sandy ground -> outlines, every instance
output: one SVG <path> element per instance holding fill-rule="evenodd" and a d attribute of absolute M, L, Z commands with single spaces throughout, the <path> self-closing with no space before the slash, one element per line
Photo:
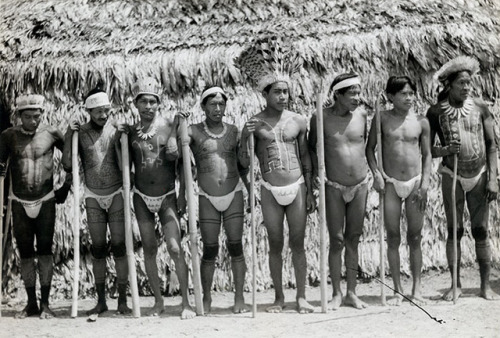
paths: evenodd
<path fill-rule="evenodd" d="M 322 337 L 340 336 L 385 337 L 500 337 L 500 301 L 487 301 L 478 297 L 479 276 L 476 269 L 468 268 L 462 271 L 464 294 L 455 305 L 451 302 L 428 300 L 425 310 L 433 317 L 444 322 L 440 324 L 431 318 L 421 310 L 407 302 L 398 307 L 380 306 L 380 284 L 376 281 L 358 284 L 357 292 L 361 299 L 370 305 L 367 309 L 359 310 L 348 307 L 342 307 L 336 311 L 321 313 L 320 291 L 319 287 L 308 287 L 307 292 L 308 300 L 317 308 L 314 314 L 301 315 L 296 312 L 294 303 L 295 291 L 291 289 L 286 290 L 287 303 L 283 314 L 267 314 L 264 309 L 273 301 L 273 290 L 257 293 L 258 312 L 253 319 L 251 313 L 236 315 L 231 312 L 233 293 L 213 293 L 213 314 L 184 321 L 180 319 L 180 296 L 165 298 L 166 311 L 162 316 L 134 318 L 118 315 L 112 310 L 102 315 L 94 322 L 88 322 L 84 313 L 94 305 L 95 300 L 83 300 L 79 302 L 79 315 L 75 320 L 69 317 L 71 302 L 67 301 L 51 304 L 59 317 L 51 320 L 41 320 L 36 317 L 20 320 L 14 318 L 14 314 L 25 306 L 14 300 L 3 306 L 0 321 L 0 337 L 154 337 L 159 336 L 182 337 Z M 423 276 L 423 293 L 425 298 L 434 298 L 444 291 L 450 282 L 449 274 L 432 271 Z M 500 294 L 500 270 L 493 270 L 491 280 L 493 289 Z M 153 297 L 142 297 L 140 301 L 143 314 L 153 304 Z M 411 279 L 403 278 L 405 290 L 411 290 Z M 116 309 L 116 300 L 111 298 L 108 302 L 110 309 Z M 251 293 L 246 293 L 247 304 L 251 302 Z M 386 282 L 392 283 L 389 277 Z"/>

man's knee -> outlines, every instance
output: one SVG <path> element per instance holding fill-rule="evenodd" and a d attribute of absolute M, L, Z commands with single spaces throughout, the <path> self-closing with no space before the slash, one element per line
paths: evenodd
<path fill-rule="evenodd" d="M 330 245 L 331 249 L 335 252 L 342 251 L 345 245 L 344 238 L 342 235 L 338 235 L 336 236 L 330 236 Z"/>
<path fill-rule="evenodd" d="M 125 243 L 121 242 L 123 243 L 113 244 L 111 246 L 111 250 L 115 258 L 120 258 L 126 256 L 126 247 Z"/>
<path fill-rule="evenodd" d="M 460 241 L 463 236 L 464 232 L 464 228 L 462 227 L 458 227 L 457 230 L 457 240 Z M 454 235 L 453 227 L 448 227 L 448 241 L 454 240 L 453 239 L 453 233 Z"/>
<path fill-rule="evenodd" d="M 238 257 L 243 256 L 243 247 L 241 239 L 240 241 L 228 241 L 227 246 L 228 251 L 231 257 Z"/>
<path fill-rule="evenodd" d="M 202 259 L 205 261 L 215 261 L 218 255 L 219 247 L 219 245 L 217 244 L 204 244 L 203 249 L 203 255 Z"/>
<path fill-rule="evenodd" d="M 91 250 L 92 255 L 94 259 L 105 259 L 107 256 L 107 247 L 104 245 L 92 245 Z"/>
<path fill-rule="evenodd" d="M 471 229 L 472 235 L 476 242 L 479 241 L 484 241 L 488 239 L 488 230 L 484 227 L 475 227 Z"/>
<path fill-rule="evenodd" d="M 411 249 L 412 248 L 420 247 L 422 238 L 421 232 L 415 233 L 408 232 L 407 235 L 407 242 Z"/>
<path fill-rule="evenodd" d="M 387 241 L 388 247 L 392 249 L 395 248 L 399 248 L 401 242 L 401 238 L 400 233 L 388 231 L 387 234 Z"/>

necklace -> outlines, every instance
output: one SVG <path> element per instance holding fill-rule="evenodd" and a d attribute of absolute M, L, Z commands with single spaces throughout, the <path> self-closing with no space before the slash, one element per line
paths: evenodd
<path fill-rule="evenodd" d="M 143 126 L 141 125 L 136 127 L 136 130 L 139 137 L 143 140 L 147 140 L 155 136 L 157 132 L 158 127 L 157 122 L 157 118 L 156 115 L 153 121 L 150 126 L 149 131 L 146 133 L 143 132 Z"/>
<path fill-rule="evenodd" d="M 36 133 L 36 129 L 35 131 L 28 131 L 26 130 L 21 126 L 20 130 L 22 134 L 28 135 L 31 136 L 35 134 Z"/>
<path fill-rule="evenodd" d="M 206 121 L 203 122 L 204 130 L 211 138 L 218 139 L 222 138 L 226 132 L 226 126 L 223 122 L 223 129 L 221 133 L 219 134 L 215 134 L 210 131 L 207 124 L 206 125 Z"/>
<path fill-rule="evenodd" d="M 457 108 L 453 107 L 449 104 L 449 100 L 447 100 L 443 103 L 442 107 L 444 110 L 446 114 L 455 119 L 457 119 L 461 117 L 467 117 L 472 111 L 474 107 L 474 104 L 472 100 L 468 99 L 466 100 L 465 100 L 463 105 L 461 108 Z"/>

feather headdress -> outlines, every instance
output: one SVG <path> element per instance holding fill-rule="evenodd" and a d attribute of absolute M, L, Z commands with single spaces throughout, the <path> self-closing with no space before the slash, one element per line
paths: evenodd
<path fill-rule="evenodd" d="M 290 86 L 298 74 L 303 64 L 303 60 L 297 51 L 293 49 L 291 42 L 283 40 L 279 37 L 273 36 L 255 41 L 252 45 L 245 49 L 235 61 L 236 65 L 241 71 L 259 91 L 263 91 L 267 86 L 277 82 L 286 82 Z"/>
<path fill-rule="evenodd" d="M 479 63 L 476 59 L 468 56 L 459 56 L 449 61 L 440 68 L 434 75 L 434 79 L 440 81 L 438 82 L 444 83 L 451 74 L 462 71 L 468 71 L 472 76 L 479 72 L 479 67 L 480 69 Z"/>

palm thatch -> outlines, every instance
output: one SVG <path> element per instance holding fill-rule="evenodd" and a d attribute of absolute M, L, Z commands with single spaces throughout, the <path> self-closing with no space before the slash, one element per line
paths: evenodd
<path fill-rule="evenodd" d="M 126 106 L 131 84 L 139 77 L 152 76 L 161 81 L 164 90 L 163 113 L 169 115 L 181 107 L 194 106 L 205 83 L 223 85 L 230 95 L 226 120 L 241 128 L 246 120 L 263 108 L 263 98 L 245 83 L 233 60 L 252 39 L 272 35 L 289 36 L 305 60 L 300 80 L 294 89 L 292 108 L 309 116 L 314 112 L 314 93 L 321 77 L 327 82 L 340 72 L 355 71 L 362 75 L 364 100 L 368 110 L 372 109 L 376 94 L 381 91 L 389 75 L 404 73 L 415 79 L 418 85 L 418 109 L 422 114 L 436 98 L 437 86 L 432 80 L 433 73 L 450 58 L 460 54 L 476 56 L 481 64 L 481 72 L 476 81 L 475 93 L 491 103 L 499 136 L 500 54 L 500 4 L 494 0 L 403 0 L 399 1 L 327 0 L 306 1 L 298 0 L 183 0 L 159 1 L 119 0 L 27 2 L 5 0 L 0 5 L 0 39 L 3 47 L 0 51 L 0 100 L 8 111 L 19 93 L 30 91 L 44 94 L 52 104 L 46 117 L 48 122 L 65 130 L 70 116 L 83 115 L 82 98 L 99 80 L 104 82 L 115 106 Z M 439 176 L 434 173 L 423 234 L 424 269 L 446 267 L 445 248 L 446 231 Z M 55 240 L 56 274 L 54 281 L 58 296 L 69 296 L 73 253 L 70 221 L 67 217 L 74 206 L 69 198 L 65 206 L 59 208 Z M 377 229 L 378 225 L 377 194 L 370 192 L 364 231 L 360 246 L 360 267 L 370 273 L 377 273 L 379 263 Z M 316 215 L 308 217 L 306 242 L 309 280 L 319 279 L 319 234 Z M 270 287 L 266 234 L 262 225 L 258 227 L 258 283 L 260 288 Z M 81 230 L 82 273 L 81 294 L 87 294 L 91 285 L 89 239 L 84 218 Z M 10 292 L 18 287 L 18 263 L 13 244 L 7 247 L 6 277 Z M 229 260 L 224 249 L 220 254 L 219 268 L 214 279 L 217 289 L 228 289 L 231 285 Z M 473 264 L 475 257 L 471 234 L 466 231 L 462 264 Z M 143 293 L 148 293 L 141 255 L 140 241 L 136 235 L 139 284 Z M 493 261 L 500 262 L 499 227 L 492 227 Z M 290 255 L 286 249 L 284 283 L 294 284 Z M 160 240 L 159 266 L 171 265 L 165 246 Z M 497 205 L 491 207 L 490 224 L 499 224 L 500 216 Z M 407 248 L 402 245 L 403 271 L 409 273 Z M 191 121 L 198 122 L 203 116 L 199 106 L 195 105 Z M 249 234 L 245 232 L 244 245 L 249 258 Z M 167 274 L 161 274 L 162 281 L 167 282 Z M 113 278 L 108 278 L 109 287 L 113 284 Z"/>

